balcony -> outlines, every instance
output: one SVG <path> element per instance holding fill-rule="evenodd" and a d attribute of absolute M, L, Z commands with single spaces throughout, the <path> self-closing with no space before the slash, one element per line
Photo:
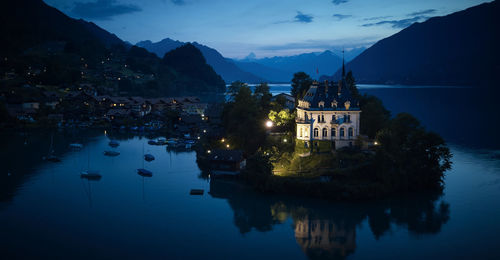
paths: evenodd
<path fill-rule="evenodd" d="M 301 124 L 310 124 L 311 122 L 311 121 L 309 118 L 308 120 L 304 119 L 296 118 L 296 123 Z"/>

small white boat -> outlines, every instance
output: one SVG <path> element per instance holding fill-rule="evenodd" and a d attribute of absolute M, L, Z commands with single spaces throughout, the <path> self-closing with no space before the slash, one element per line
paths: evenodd
<path fill-rule="evenodd" d="M 110 145 L 108 146 L 114 147 L 118 147 L 120 144 L 116 141 L 113 140 L 108 143 Z"/>
<path fill-rule="evenodd" d="M 73 143 L 69 144 L 69 147 L 73 149 L 82 149 L 83 147 L 83 145 L 79 143 Z"/>
<path fill-rule="evenodd" d="M 100 171 L 94 170 L 87 170 L 82 172 L 81 173 L 80 175 L 82 179 L 83 178 L 94 180 L 97 180 L 101 178 L 103 176 L 98 172 Z"/>
<path fill-rule="evenodd" d="M 116 156 L 120 155 L 120 153 L 116 151 L 104 151 L 104 155 L 109 156 Z"/>
<path fill-rule="evenodd" d="M 143 168 L 139 168 L 138 170 L 137 168 L 137 173 L 142 176 L 145 177 L 152 177 L 153 173 L 150 171 Z"/>
<path fill-rule="evenodd" d="M 146 154 L 145 153 L 144 158 L 146 161 L 151 161 L 155 160 L 155 157 L 151 154 Z"/>

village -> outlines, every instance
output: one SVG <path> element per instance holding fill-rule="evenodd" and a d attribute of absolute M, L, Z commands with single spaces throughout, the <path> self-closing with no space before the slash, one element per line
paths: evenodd
<path fill-rule="evenodd" d="M 198 97 L 192 96 L 161 98 L 147 98 L 135 96 L 120 96 L 98 95 L 96 89 L 86 84 L 80 84 L 77 90 L 65 91 L 49 91 L 40 86 L 27 86 L 23 88 L 37 88 L 40 94 L 27 98 L 21 95 L 15 95 L 14 90 L 10 93 L 2 92 L 0 98 L 5 102 L 7 111 L 10 117 L 15 119 L 18 126 L 31 127 L 86 128 L 110 128 L 137 132 L 165 130 L 179 135 L 194 136 L 202 132 L 219 135 L 220 129 L 219 125 L 222 109 L 219 105 L 204 103 Z"/>

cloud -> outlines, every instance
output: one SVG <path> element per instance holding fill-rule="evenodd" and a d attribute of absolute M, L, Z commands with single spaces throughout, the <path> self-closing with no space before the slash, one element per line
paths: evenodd
<path fill-rule="evenodd" d="M 346 3 L 350 0 L 332 0 L 332 3 L 335 5 L 339 5 L 345 3 Z"/>
<path fill-rule="evenodd" d="M 408 16 L 416 16 L 427 15 L 435 13 L 438 10 L 434 9 L 426 9 L 428 10 L 424 10 L 415 12 L 408 14 Z"/>
<path fill-rule="evenodd" d="M 352 16 L 352 15 L 336 14 L 331 15 L 339 21 L 347 18 L 353 17 Z"/>
<path fill-rule="evenodd" d="M 297 15 L 295 17 L 294 22 L 307 23 L 311 23 L 313 20 L 313 16 L 306 14 L 301 13 L 303 12 L 297 11 Z"/>
<path fill-rule="evenodd" d="M 184 5 L 187 3 L 183 0 L 171 0 L 172 3 L 176 5 Z"/>
<path fill-rule="evenodd" d="M 71 13 L 81 17 L 99 20 L 107 20 L 111 19 L 111 17 L 119 15 L 131 13 L 138 12 L 142 10 L 139 6 L 131 4 L 122 4 L 116 3 L 116 0 L 98 0 L 95 2 L 75 2 Z"/>
<path fill-rule="evenodd" d="M 414 17 L 405 19 L 397 20 L 387 20 L 381 21 L 374 23 L 369 23 L 361 25 L 364 27 L 367 27 L 383 25 L 391 25 L 392 28 L 395 28 L 400 29 L 405 28 L 416 22 L 425 20 L 429 18 L 430 17 L 424 16 L 416 16 Z"/>
<path fill-rule="evenodd" d="M 376 42 L 380 37 L 371 36 L 369 37 L 343 38 L 339 39 L 321 40 L 310 40 L 298 42 L 291 42 L 282 44 L 274 45 L 262 45 L 255 48 L 263 51 L 286 51 L 284 50 L 296 51 L 297 53 L 310 51 L 315 51 L 331 49 L 341 49 L 347 46 L 351 48 L 364 47 L 370 46 Z"/>
<path fill-rule="evenodd" d="M 384 19 L 390 18 L 393 16 L 376 16 L 378 17 L 373 17 L 365 18 L 362 20 L 367 21 L 379 20 Z"/>
<path fill-rule="evenodd" d="M 434 9 L 427 9 L 425 10 L 418 11 L 411 13 L 407 14 L 408 18 L 397 20 L 384 20 L 377 22 L 371 23 L 367 23 L 362 25 L 363 27 L 367 27 L 383 25 L 391 25 L 392 28 L 402 29 L 407 27 L 416 22 L 424 21 L 431 17 L 427 16 L 434 13 L 438 10 Z M 380 16 L 378 17 L 374 17 L 362 19 L 365 21 L 370 21 L 386 19 L 392 16 Z"/>

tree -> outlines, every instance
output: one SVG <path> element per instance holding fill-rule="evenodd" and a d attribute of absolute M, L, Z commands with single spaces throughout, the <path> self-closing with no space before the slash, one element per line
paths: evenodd
<path fill-rule="evenodd" d="M 441 189 L 445 171 L 451 168 L 451 154 L 443 139 L 438 135 L 431 132 L 427 132 L 417 119 L 406 113 L 401 113 L 391 120 L 388 127 L 381 130 L 377 135 L 377 141 L 381 144 L 377 147 L 376 156 L 376 167 L 379 178 L 387 185 L 398 190 L 404 190 Z"/>
<path fill-rule="evenodd" d="M 293 78 L 292 81 L 292 88 L 291 93 L 293 97 L 297 100 L 297 99 L 301 99 L 305 94 L 309 88 L 312 84 L 313 81 L 309 75 L 304 72 L 299 72 L 295 73 Z"/>
<path fill-rule="evenodd" d="M 231 100 L 234 100 L 235 96 L 239 93 L 241 87 L 248 87 L 248 85 L 247 84 L 240 81 L 234 81 L 236 82 L 232 82 L 228 88 L 228 92 L 231 98 Z"/>
<path fill-rule="evenodd" d="M 270 92 L 270 89 L 267 83 L 262 83 L 258 85 L 257 85 L 254 90 L 254 95 L 258 101 L 260 109 L 265 110 L 269 110 L 271 105 L 271 100 L 272 96 Z M 267 111 L 262 111 L 265 112 Z"/>
<path fill-rule="evenodd" d="M 374 96 L 364 94 L 366 95 L 360 96 L 360 110 L 361 108 L 360 129 L 361 133 L 366 135 L 370 138 L 374 138 L 378 131 L 386 127 L 390 119 L 390 113 L 384 106 L 381 100 Z"/>
<path fill-rule="evenodd" d="M 355 79 L 353 75 L 352 71 L 349 71 L 346 76 L 346 82 L 350 92 L 352 96 L 358 99 L 360 96 L 357 88 L 355 83 Z"/>

